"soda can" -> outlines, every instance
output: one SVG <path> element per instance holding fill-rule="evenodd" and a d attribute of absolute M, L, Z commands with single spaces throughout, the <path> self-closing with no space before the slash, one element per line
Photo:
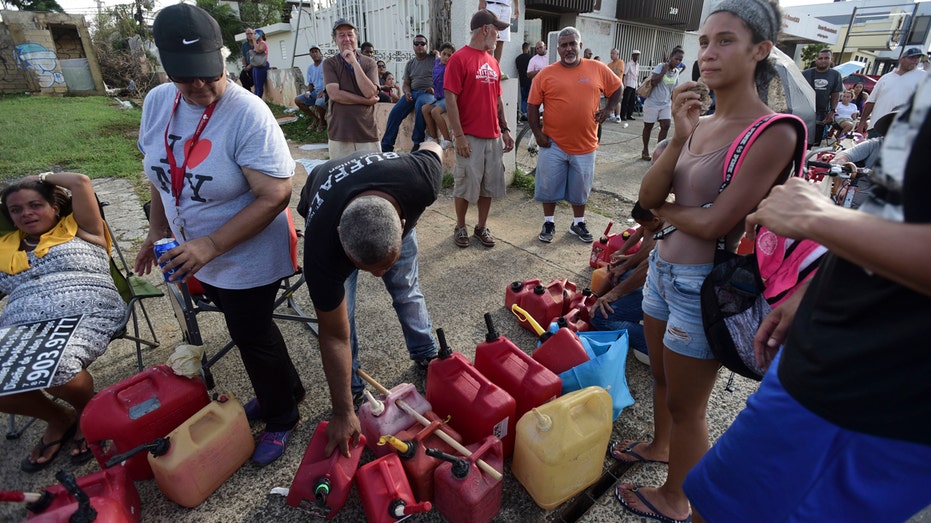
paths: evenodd
<path fill-rule="evenodd" d="M 164 238 L 155 242 L 153 248 L 156 259 L 157 260 L 164 254 L 174 248 L 180 246 L 176 239 L 172 238 Z M 162 273 L 166 282 L 170 282 L 171 278 L 175 272 L 173 269 Z M 163 263 L 159 263 L 160 268 L 164 268 L 168 262 Z"/>

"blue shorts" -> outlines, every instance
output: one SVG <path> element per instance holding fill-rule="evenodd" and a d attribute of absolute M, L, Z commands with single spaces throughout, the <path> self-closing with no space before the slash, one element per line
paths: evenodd
<path fill-rule="evenodd" d="M 317 90 L 312 93 L 305 92 L 297 97 L 304 105 L 310 106 L 317 105 L 315 106 L 326 107 L 326 97 L 317 97 L 323 90 Z"/>
<path fill-rule="evenodd" d="M 705 278 L 711 271 L 713 264 L 670 264 L 658 256 L 658 248 L 651 251 L 649 270 L 643 290 L 643 313 L 667 323 L 663 340 L 665 347 L 678 354 L 698 359 L 713 359 L 703 328 L 700 300 L 700 289 Z"/>
<path fill-rule="evenodd" d="M 549 148 L 540 147 L 538 154 L 534 200 L 545 203 L 553 203 L 565 200 L 573 205 L 586 205 L 592 187 L 596 152 L 579 155 L 567 154 L 552 141 Z"/>
<path fill-rule="evenodd" d="M 446 99 L 444 96 L 444 98 L 437 100 L 436 100 L 431 104 L 436 107 L 440 107 L 443 111 L 447 111 L 446 104 Z"/>
<path fill-rule="evenodd" d="M 826 521 L 904 521 L 931 503 L 931 446 L 872 436 L 843 429 L 812 413 L 788 394 L 779 382 L 777 369 L 781 358 L 777 356 L 763 380 L 758 391 L 749 397 L 746 409 L 741 412 L 732 425 L 688 475 L 684 483 L 684 489 L 694 509 L 708 521 L 770 521 L 793 522 Z"/>

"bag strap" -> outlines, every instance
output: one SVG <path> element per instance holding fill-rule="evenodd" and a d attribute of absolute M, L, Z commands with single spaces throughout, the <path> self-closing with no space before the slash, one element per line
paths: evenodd
<path fill-rule="evenodd" d="M 773 124 L 784 121 L 792 122 L 801 138 L 796 141 L 796 146 L 793 158 L 793 168 L 794 176 L 801 176 L 805 151 L 807 146 L 807 127 L 801 119 L 794 115 L 782 113 L 772 113 L 760 117 L 752 123 L 733 141 L 726 154 L 723 169 L 723 180 L 719 190 L 719 194 L 727 187 L 745 159 L 745 154 L 762 133 Z M 677 230 L 674 225 L 670 225 L 653 235 L 655 240 L 659 240 Z M 722 250 L 726 249 L 726 237 L 722 237 L 717 240 L 717 249 Z M 708 202 L 701 206 L 706 209 L 711 206 L 713 202 Z"/>

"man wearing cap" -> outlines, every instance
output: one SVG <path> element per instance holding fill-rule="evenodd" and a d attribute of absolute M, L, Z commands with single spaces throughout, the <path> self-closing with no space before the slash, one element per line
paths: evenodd
<path fill-rule="evenodd" d="M 557 202 L 565 200 L 572 206 L 574 220 L 568 231 L 585 243 L 591 243 L 593 238 L 584 221 L 587 200 L 592 186 L 598 141 L 597 134 L 598 126 L 607 119 L 620 98 L 621 79 L 600 61 L 580 59 L 581 36 L 576 28 L 569 26 L 558 32 L 558 52 L 560 61 L 543 69 L 533 81 L 528 102 L 528 123 L 540 148 L 539 153 L 534 197 L 543 207 L 544 221 L 538 240 L 551 243 L 556 229 L 554 218 Z M 598 109 L 601 95 L 609 99 L 603 109 Z M 541 128 L 541 105 L 546 107 Z"/>
<path fill-rule="evenodd" d="M 833 52 L 829 49 L 822 49 L 816 58 L 815 67 L 807 69 L 801 73 L 815 91 L 815 100 L 816 122 L 815 132 L 809 135 L 809 145 L 817 145 L 821 142 L 825 128 L 833 122 L 835 115 L 835 111 L 843 85 L 842 77 L 839 72 L 831 68 Z"/>
<path fill-rule="evenodd" d="M 495 46 L 498 31 L 506 29 L 509 25 L 487 10 L 479 10 L 471 19 L 471 34 L 469 44 L 460 48 L 448 61 L 444 83 L 450 131 L 453 137 L 457 155 L 454 173 L 454 203 L 456 214 L 454 241 L 458 247 L 469 247 L 470 239 L 465 221 L 469 203 L 477 204 L 478 216 L 473 233 L 484 246 L 493 247 L 496 242 L 486 224 L 492 198 L 505 196 L 503 153 L 511 151 L 514 143 L 511 137 L 501 97 L 500 72 L 498 61 L 488 54 Z"/>
<path fill-rule="evenodd" d="M 222 310 L 230 335 L 238 348 L 256 397 L 244 405 L 248 420 L 266 422 L 251 459 L 265 466 L 283 454 L 299 416 L 297 403 L 306 393 L 287 351 L 285 342 L 272 317 L 280 280 L 295 273 L 288 241 L 290 226 L 286 210 L 290 200 L 295 165 L 282 132 L 265 102 L 227 79 L 225 63 L 230 52 L 224 47 L 219 25 L 204 9 L 182 2 L 162 9 L 154 20 L 153 33 L 160 61 L 172 82 L 154 87 L 145 98 L 138 141 L 151 194 L 150 229 L 135 261 L 135 272 L 146 275 L 158 260 L 165 265 L 163 271 L 174 271 L 173 280 L 186 280 L 194 275 L 202 282 L 206 295 Z M 181 244 L 156 260 L 152 247 L 158 240 L 172 235 Z"/>
<path fill-rule="evenodd" d="M 242 70 L 239 77 L 242 86 L 247 90 L 252 90 L 253 85 L 252 72 L 251 73 L 252 67 L 249 63 L 250 53 L 254 47 L 254 43 L 255 34 L 254 29 L 250 27 L 245 29 L 246 38 L 241 47 L 241 60 Z"/>
<path fill-rule="evenodd" d="M 636 105 L 637 97 L 636 90 L 638 86 L 639 76 L 639 63 L 640 51 L 636 49 L 632 51 L 630 60 L 627 62 L 623 76 L 622 81 L 624 87 L 621 111 L 621 119 L 625 121 L 634 120 L 633 113 Z"/>
<path fill-rule="evenodd" d="M 327 95 L 330 99 L 327 114 L 328 146 L 331 159 L 339 158 L 356 151 L 370 151 L 379 152 L 380 148 L 375 121 L 375 105 L 378 101 L 378 75 L 375 59 L 357 53 L 357 29 L 348 19 L 339 19 L 334 23 L 332 37 L 340 53 L 324 61 L 323 72 Z"/>
<path fill-rule="evenodd" d="M 874 87 L 863 107 L 861 117 L 856 130 L 862 133 L 867 129 L 867 123 L 869 119 L 875 123 L 887 114 L 895 110 L 915 93 L 921 81 L 926 77 L 927 72 L 916 68 L 923 54 L 920 49 L 913 47 L 906 50 L 899 59 L 898 67 L 893 71 L 881 77 Z M 870 126 L 868 133 L 869 138 L 873 138 L 880 135 Z"/>
<path fill-rule="evenodd" d="M 309 52 L 313 62 L 308 67 L 306 75 L 307 90 L 294 99 L 295 104 L 303 113 L 307 114 L 311 121 L 307 128 L 312 131 L 326 130 L 326 94 L 323 76 L 322 53 L 318 46 L 312 46 Z"/>
<path fill-rule="evenodd" d="M 435 101 L 433 90 L 433 71 L 434 59 L 433 55 L 428 53 L 428 41 L 424 35 L 418 34 L 413 38 L 413 49 L 415 56 L 407 62 L 403 73 L 402 95 L 389 114 L 381 144 L 382 151 L 393 151 L 400 125 L 407 115 L 414 111 L 414 125 L 412 135 L 412 141 L 416 150 L 425 137 L 426 124 L 422 110 L 423 106 L 431 104 Z"/>

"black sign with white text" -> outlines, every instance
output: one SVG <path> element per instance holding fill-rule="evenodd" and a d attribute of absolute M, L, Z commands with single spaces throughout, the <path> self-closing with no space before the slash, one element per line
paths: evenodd
<path fill-rule="evenodd" d="M 36 389 L 43 389 L 49 386 L 60 362 L 64 349 L 83 316 L 73 316 L 7 327 L 0 329 L 0 396 Z"/>

